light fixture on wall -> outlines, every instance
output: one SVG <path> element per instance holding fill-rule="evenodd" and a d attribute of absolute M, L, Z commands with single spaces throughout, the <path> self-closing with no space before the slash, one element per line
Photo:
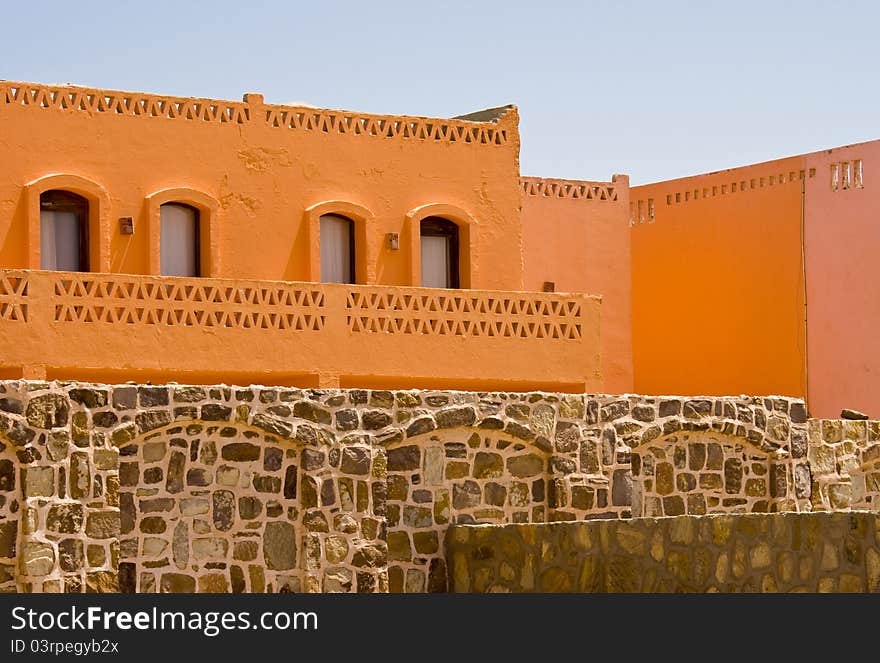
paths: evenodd
<path fill-rule="evenodd" d="M 543 282 L 542 291 L 545 292 L 555 292 L 555 282 L 551 281 L 545 281 Z"/>
<path fill-rule="evenodd" d="M 390 232 L 386 234 L 387 238 L 388 244 L 390 250 L 399 250 L 399 233 L 394 232 Z"/>
<path fill-rule="evenodd" d="M 120 217 L 119 220 L 120 234 L 125 235 L 133 235 L 134 231 L 134 225 L 132 217 Z"/>

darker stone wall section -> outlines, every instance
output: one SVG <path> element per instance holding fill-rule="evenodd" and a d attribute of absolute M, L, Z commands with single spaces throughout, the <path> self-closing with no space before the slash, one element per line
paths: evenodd
<path fill-rule="evenodd" d="M 454 526 L 447 537 L 450 591 L 458 592 L 545 592 L 556 593 L 581 592 L 880 592 L 880 514 L 856 513 L 803 513 L 722 515 L 594 521 L 576 523 Z"/>

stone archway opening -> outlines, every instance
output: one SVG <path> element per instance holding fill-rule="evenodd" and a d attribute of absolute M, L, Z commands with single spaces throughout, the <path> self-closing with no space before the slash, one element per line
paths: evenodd
<path fill-rule="evenodd" d="M 143 592 L 245 592 L 302 591 L 301 552 L 302 527 L 298 496 L 299 458 L 296 448 L 272 435 L 245 426 L 191 421 L 149 433 L 119 448 L 120 512 L 120 590 Z"/>
<path fill-rule="evenodd" d="M 408 440 L 387 450 L 387 492 L 385 510 L 387 529 L 389 591 L 410 593 L 446 591 L 445 535 L 449 526 L 456 524 L 487 524 L 547 522 L 550 451 L 495 430 L 459 428 L 440 431 Z"/>
<path fill-rule="evenodd" d="M 781 511 L 794 509 L 790 496 L 791 490 L 790 463 L 787 457 L 758 448 L 744 438 L 711 432 L 699 431 L 678 433 L 653 440 L 633 450 L 631 459 L 633 480 L 632 495 L 634 517 L 647 517 Z"/>

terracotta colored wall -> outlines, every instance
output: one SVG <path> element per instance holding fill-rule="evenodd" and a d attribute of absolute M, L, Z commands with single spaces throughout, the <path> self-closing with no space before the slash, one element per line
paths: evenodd
<path fill-rule="evenodd" d="M 603 389 L 608 394 L 633 392 L 632 335 L 630 265 L 630 234 L 628 226 L 629 182 L 626 175 L 616 175 L 611 182 L 586 182 L 522 177 L 523 190 L 522 209 L 524 267 L 524 285 L 526 290 L 540 290 L 546 281 L 554 282 L 557 292 L 585 292 L 602 296 L 602 327 L 601 334 Z"/>
<path fill-rule="evenodd" d="M 630 196 L 633 209 L 632 248 L 633 330 L 635 389 L 639 393 L 720 394 L 774 394 L 803 397 L 805 390 L 805 343 L 801 246 L 801 217 L 802 175 L 808 182 L 811 175 L 801 158 L 789 158 L 757 165 L 633 188 Z M 653 219 L 649 211 L 649 200 L 653 200 Z"/>
<path fill-rule="evenodd" d="M 817 176 L 806 183 L 806 255 L 807 285 L 809 400 L 811 416 L 835 418 L 843 408 L 855 408 L 876 417 L 880 416 L 880 344 L 878 337 L 880 322 L 880 191 L 876 184 L 876 168 L 880 161 L 880 140 L 806 155 L 807 166 L 816 169 Z M 837 191 L 832 190 L 831 164 L 849 163 L 851 169 L 855 160 L 862 160 L 863 188 L 854 181 L 844 190 L 842 176 Z"/>
<path fill-rule="evenodd" d="M 473 288 L 519 290 L 522 286 L 520 255 L 518 160 L 518 114 L 513 108 L 497 123 L 381 117 L 314 109 L 266 106 L 257 94 L 247 104 L 196 99 L 178 113 L 168 107 L 193 100 L 156 97 L 150 95 L 0 82 L 0 267 L 28 267 L 25 184 L 49 174 L 70 172 L 103 186 L 110 198 L 105 215 L 110 271 L 143 274 L 151 272 L 146 196 L 167 188 L 189 187 L 218 201 L 216 248 L 220 269 L 212 269 L 210 276 L 262 279 L 311 280 L 310 255 L 317 243 L 309 241 L 304 210 L 323 201 L 347 201 L 371 212 L 361 249 L 368 257 L 360 282 L 411 286 L 411 266 L 406 220 L 408 211 L 431 203 L 450 206 L 472 221 L 468 228 Z M 135 235 L 121 236 L 117 219 L 128 215 L 135 219 Z M 401 232 L 401 250 L 390 251 L 384 238 L 387 232 Z M 205 108 L 215 103 L 233 120 L 220 122 Z"/>

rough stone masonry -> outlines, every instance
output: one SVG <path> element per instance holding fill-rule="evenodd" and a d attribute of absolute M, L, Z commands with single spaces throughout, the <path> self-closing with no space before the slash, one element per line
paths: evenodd
<path fill-rule="evenodd" d="M 438 391 L 310 390 L 273 387 L 106 385 L 69 382 L 0 381 L 0 589 L 23 592 L 432 592 L 448 590 L 445 539 L 450 525 L 528 523 L 640 517 L 804 511 L 854 507 L 877 510 L 876 463 L 880 426 L 862 421 L 857 454 L 842 429 L 838 442 L 824 422 L 808 425 L 803 401 L 778 397 L 692 398 Z M 841 466 L 816 450 L 831 445 L 852 460 Z M 845 486 L 862 501 L 840 502 Z"/>

